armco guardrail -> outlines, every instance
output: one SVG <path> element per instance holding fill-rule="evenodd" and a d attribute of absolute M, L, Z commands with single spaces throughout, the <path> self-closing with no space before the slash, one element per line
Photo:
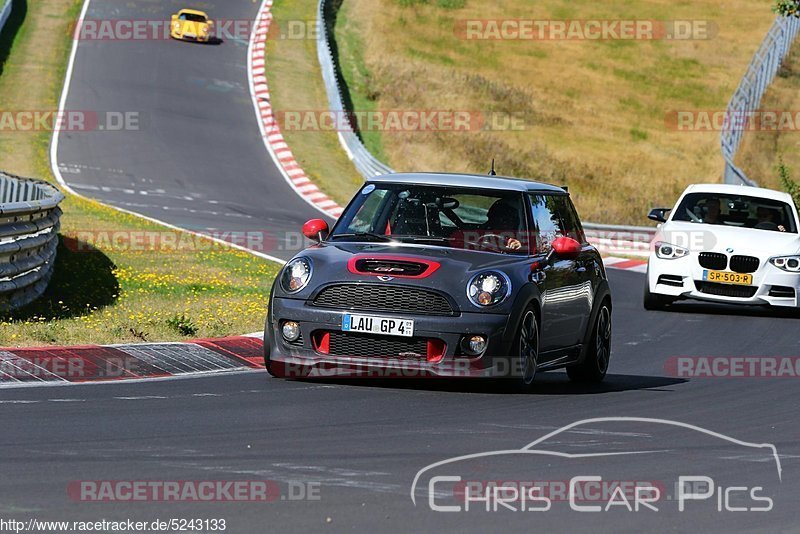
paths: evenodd
<path fill-rule="evenodd" d="M 392 169 L 375 158 L 366 148 L 357 134 L 357 125 L 352 123 L 350 116 L 344 108 L 342 93 L 339 84 L 339 72 L 333 52 L 326 22 L 325 11 L 328 4 L 327 0 L 319 0 L 318 6 L 317 23 L 318 36 L 317 47 L 319 61 L 324 82 L 329 101 L 330 110 L 337 116 L 346 117 L 351 128 L 340 129 L 338 134 L 340 141 L 348 156 L 353 162 L 357 169 L 365 178 L 392 173 Z"/>
<path fill-rule="evenodd" d="M 728 105 L 726 117 L 727 127 L 723 128 L 721 135 L 721 148 L 725 163 L 724 179 L 726 183 L 735 184 L 758 185 L 748 177 L 734 163 L 735 157 L 746 129 L 742 126 L 750 113 L 758 109 L 764 93 L 774 78 L 800 29 L 800 20 L 796 17 L 788 17 L 778 16 L 751 62 L 743 78 Z"/>
<path fill-rule="evenodd" d="M 633 256 L 647 257 L 658 228 L 652 227 L 620 226 L 589 223 L 584 223 L 584 230 L 588 241 L 604 254 L 609 255 L 619 254 Z"/>
<path fill-rule="evenodd" d="M 650 227 L 628 227 L 586 223 L 584 227 L 588 239 L 603 252 L 609 254 L 621 254 L 639 256 L 648 256 L 650 245 L 657 229 Z M 341 89 L 339 85 L 339 69 L 333 52 L 326 22 L 325 11 L 329 4 L 327 0 L 319 0 L 317 18 L 318 54 L 322 75 L 329 101 L 330 110 L 337 116 L 347 117 L 349 122 L 352 118 L 344 108 Z M 365 178 L 394 172 L 390 167 L 377 160 L 366 148 L 356 133 L 353 123 L 346 131 L 340 131 L 338 135 L 343 147 L 358 170 Z"/>
<path fill-rule="evenodd" d="M 3 7 L 0 10 L 0 32 L 1 32 L 11 13 L 12 5 L 12 0 L 5 0 Z"/>
<path fill-rule="evenodd" d="M 43 293 L 52 275 L 58 240 L 61 210 L 58 206 L 65 196 L 50 183 L 0 173 L 0 311 L 13 310 L 33 301 Z"/>

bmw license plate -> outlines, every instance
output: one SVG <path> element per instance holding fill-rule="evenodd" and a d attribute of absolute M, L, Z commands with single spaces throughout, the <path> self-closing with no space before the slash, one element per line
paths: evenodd
<path fill-rule="evenodd" d="M 395 336 L 412 337 L 414 330 L 414 320 L 391 318 L 372 316 L 349 314 L 344 314 L 342 322 L 342 331 L 349 332 L 355 332 Z"/>
<path fill-rule="evenodd" d="M 752 285 L 753 277 L 751 274 L 747 274 L 727 272 L 707 270 L 704 270 L 703 275 L 703 280 L 713 282 L 737 285 Z"/>

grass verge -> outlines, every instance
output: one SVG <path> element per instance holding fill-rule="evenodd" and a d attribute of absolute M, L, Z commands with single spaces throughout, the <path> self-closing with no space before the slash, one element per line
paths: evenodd
<path fill-rule="evenodd" d="M 781 158 L 795 179 L 800 175 L 800 51 L 796 46 L 786 58 L 774 81 L 762 99 L 761 109 L 781 113 L 789 121 L 781 121 L 780 127 L 772 130 L 745 132 L 736 162 L 747 175 L 762 186 L 777 189 L 781 188 L 778 166 Z"/>
<path fill-rule="evenodd" d="M 526 0 L 502 0 L 490 3 L 473 0 L 343 0 L 335 29 L 343 70 L 354 104 L 382 110 L 454 110 L 475 112 L 486 118 L 514 117 L 519 125 L 509 129 L 504 122 L 470 131 L 377 132 L 380 140 L 365 135 L 366 144 L 383 152 L 394 169 L 487 173 L 491 158 L 497 158 L 499 173 L 569 186 L 583 219 L 599 222 L 644 224 L 650 205 L 671 204 L 688 183 L 720 181 L 723 166 L 718 132 L 678 133 L 668 119 L 677 110 L 723 110 L 775 15 L 758 0 L 732 0 L 722 9 L 717 1 L 674 2 L 667 0 L 614 0 L 609 2 L 544 0 L 533 5 Z M 609 20 L 705 20 L 711 38 L 690 40 L 613 40 L 539 41 L 465 40 L 454 29 L 466 19 Z"/>
<path fill-rule="evenodd" d="M 181 340 L 190 337 L 213 337 L 262 330 L 269 289 L 279 266 L 245 253 L 212 244 L 206 240 L 185 240 L 187 234 L 166 231 L 191 247 L 168 252 L 149 249 L 136 250 L 106 242 L 95 247 L 75 240 L 86 231 L 152 232 L 161 234 L 166 228 L 71 195 L 63 203 L 62 233 L 54 277 L 44 296 L 32 305 L 0 319 L 0 347 L 51 344 L 83 344 Z M 0 110 L 53 110 L 57 108 L 72 40 L 68 29 L 80 12 L 81 0 L 14 0 L 14 10 L 25 15 L 13 34 L 0 36 L 1 53 Z M 53 179 L 49 165 L 50 132 L 4 132 L 0 133 L 0 169 L 19 175 Z"/>
<path fill-rule="evenodd" d="M 316 34 L 311 30 L 315 27 L 317 0 L 277 0 L 271 10 L 274 18 L 267 46 L 266 72 L 273 108 L 278 115 L 288 112 L 313 113 L 317 116 L 329 109 L 328 101 L 318 62 Z M 341 205 L 346 205 L 363 180 L 343 150 L 335 132 L 318 130 L 313 128 L 299 129 L 283 129 L 283 135 L 299 163 L 309 177 L 323 190 Z M 303 31 L 292 30 L 303 26 Z"/>

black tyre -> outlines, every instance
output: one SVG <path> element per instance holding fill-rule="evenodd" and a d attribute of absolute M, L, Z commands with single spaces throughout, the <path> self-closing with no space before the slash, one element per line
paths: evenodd
<path fill-rule="evenodd" d="M 540 340 L 538 319 L 535 310 L 528 308 L 523 314 L 514 345 L 516 352 L 516 360 L 512 366 L 512 376 L 516 389 L 523 391 L 531 390 L 535 378 L 538 364 Z"/>
<path fill-rule="evenodd" d="M 601 383 L 606 375 L 610 359 L 612 330 L 611 311 L 608 302 L 603 302 L 598 312 L 589 342 L 585 349 L 585 356 L 581 363 L 565 368 L 570 379 L 577 382 L 590 383 Z"/>
<path fill-rule="evenodd" d="M 675 301 L 670 297 L 652 293 L 649 288 L 649 283 L 645 283 L 643 298 L 643 305 L 646 310 L 660 310 Z"/>

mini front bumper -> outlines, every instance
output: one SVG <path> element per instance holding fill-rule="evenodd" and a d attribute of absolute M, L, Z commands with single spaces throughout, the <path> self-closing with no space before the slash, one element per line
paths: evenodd
<path fill-rule="evenodd" d="M 756 272 L 752 273 L 753 278 L 752 289 L 752 296 L 733 296 L 710 293 L 702 290 L 703 277 L 705 269 L 698 264 L 697 258 L 693 256 L 672 260 L 660 259 L 651 255 L 648 265 L 647 283 L 651 293 L 681 299 L 692 299 L 713 302 L 747 305 L 766 305 L 778 307 L 800 307 L 798 296 L 800 292 L 800 274 L 786 272 L 763 260 Z M 792 289 L 793 296 L 787 295 L 787 289 Z M 733 288 L 740 288 L 749 286 L 729 286 Z"/>
<path fill-rule="evenodd" d="M 311 371 L 313 376 L 365 375 L 373 377 L 426 377 L 430 376 L 473 377 L 507 376 L 514 335 L 508 315 L 461 311 L 460 316 L 436 316 L 383 312 L 354 312 L 380 316 L 415 320 L 414 337 L 441 340 L 445 344 L 443 356 L 437 361 L 428 361 L 423 358 L 361 357 L 324 354 L 315 350 L 313 339 L 315 332 L 341 332 L 344 310 L 314 307 L 301 300 L 274 298 L 269 319 L 266 328 L 268 341 L 265 345 L 265 357 L 273 364 L 283 365 L 288 376 L 305 376 L 306 371 Z M 464 335 L 486 335 L 487 347 L 480 356 L 460 355 L 459 346 Z M 300 324 L 302 343 L 297 345 L 288 344 L 281 335 L 280 326 L 287 319 Z"/>

